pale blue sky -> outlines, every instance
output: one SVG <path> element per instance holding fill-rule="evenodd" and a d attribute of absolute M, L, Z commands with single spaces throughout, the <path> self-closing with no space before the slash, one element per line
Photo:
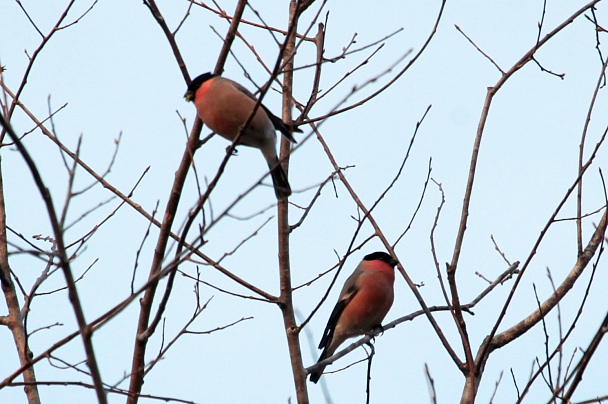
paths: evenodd
<path fill-rule="evenodd" d="M 451 260 L 472 146 L 487 87 L 497 82 L 500 73 L 453 27 L 457 24 L 506 71 L 535 43 L 543 1 L 448 1 L 438 32 L 424 54 L 396 84 L 364 106 L 325 121 L 320 128 L 340 166 L 353 165 L 345 174 L 368 207 L 389 183 L 400 164 L 415 127 L 429 104 L 433 105 L 419 132 L 403 176 L 374 214 L 391 242 L 403 231 L 417 205 L 432 157 L 432 178 L 441 183 L 447 197 L 435 238 L 440 265 Z M 21 101 L 39 117 L 45 117 L 49 95 L 54 108 L 69 103 L 55 118 L 57 134 L 72 149 L 83 134 L 82 159 L 102 172 L 114 151 L 114 140 L 122 131 L 122 142 L 109 181 L 126 194 L 148 165 L 150 169 L 132 198 L 150 213 L 159 200 L 161 217 L 187 137 L 176 111 L 191 125 L 196 111 L 182 99 L 186 87 L 165 37 L 141 1 L 102 0 L 80 23 L 56 34 L 37 59 Z M 537 56 L 544 67 L 566 75 L 564 80 L 542 72 L 531 62 L 508 81 L 495 98 L 483 138 L 469 222 L 458 273 L 461 298 L 466 303 L 487 286 L 474 272 L 493 279 L 507 267 L 490 240 L 492 234 L 511 261 L 524 261 L 550 215 L 576 177 L 580 135 L 600 66 L 593 25 L 582 16 L 546 45 Z M 277 403 L 296 402 L 281 314 L 274 305 L 239 299 L 202 286 L 202 301 L 214 297 L 192 328 L 199 330 L 213 329 L 247 316 L 255 318 L 211 335 L 185 335 L 147 377 L 143 393 L 193 400 L 198 403 Z M 410 48 L 417 52 L 430 32 L 439 8 L 439 1 L 330 2 L 325 48 L 327 57 L 337 56 L 356 32 L 359 47 L 404 28 L 364 67 L 312 109 L 311 116 L 325 115 L 355 86 L 382 72 Z M 372 377 L 372 403 L 429 403 L 424 364 L 428 363 L 440 403 L 456 403 L 465 382 L 425 319 L 421 317 L 377 337 Z M 147 227 L 146 219 L 125 206 L 94 237 L 73 266 L 78 275 L 99 257 L 97 264 L 78 285 L 89 321 L 127 296 L 136 252 Z M 327 187 L 303 226 L 291 235 L 292 284 L 302 284 L 336 264 L 335 252 L 344 254 L 355 228 L 356 206 L 338 182 L 338 197 Z M 504 330 L 536 308 L 532 283 L 544 300 L 552 290 L 545 271 L 548 267 L 559 283 L 576 261 L 575 225 L 572 221 L 554 225 L 534 258 L 500 330 Z M 440 197 L 437 187 L 431 184 L 412 228 L 395 251 L 430 306 L 443 304 L 430 250 L 429 235 Z M 479 403 L 489 402 L 500 372 L 504 372 L 494 403 L 512 403 L 517 396 L 510 374 L 511 367 L 521 387 L 526 382 L 533 359 L 545 355 L 543 330 L 539 327 L 490 357 L 479 393 Z M 26 236 L 50 234 L 40 199 L 18 153 L 4 147 L 2 167 L 9 225 Z M 228 23 L 196 5 L 177 37 L 191 77 L 213 69 L 222 43 L 209 26 L 224 34 Z M 33 52 L 41 39 L 14 1 L 3 1 L 0 14 L 0 64 L 6 66 L 5 81 L 14 91 L 28 61 L 23 49 Z M 136 303 L 94 335 L 94 342 L 104 380 L 113 385 L 129 372 L 138 307 Z M 270 293 L 278 294 L 275 219 L 224 263 L 227 268 Z M 74 317 L 65 294 L 37 297 L 30 315 L 30 327 L 37 328 L 59 321 L 64 325 L 37 333 L 30 339 L 35 355 L 75 329 Z M 315 191 L 300 192 L 324 180 L 333 169 L 314 137 L 293 153 L 289 173 L 294 203 L 304 207 Z M 240 147 L 238 157 L 233 157 L 211 200 L 216 214 L 264 174 L 266 166 L 258 151 Z M 37 161 L 58 206 L 63 203 L 67 178 L 57 150 L 40 132 L 32 132 L 24 142 Z M 600 289 L 608 280 L 606 263 L 601 263 L 582 319 L 564 353 L 567 362 L 575 347 L 585 347 L 606 313 L 607 303 Z M 275 214 L 272 210 L 249 221 L 225 219 L 208 234 L 204 252 L 218 259 Z M 348 260 L 336 286 L 305 332 L 312 334 L 312 347 L 302 333 L 302 351 L 306 366 L 316 362 L 318 342 L 342 283 L 365 254 L 384 248 L 375 240 Z M 323 377 L 334 403 L 359 403 L 365 400 L 365 363 Z M 473 347 L 477 348 L 489 331 L 510 287 L 511 282 L 495 290 L 467 319 Z M 179 330 L 194 310 L 193 282 L 178 276 L 166 323 L 166 340 Z M 607 172 L 608 152 L 603 148 L 585 180 L 584 212 L 594 211 L 604 204 L 598 167 Z M 608 350 L 602 345 L 576 398 L 581 400 L 605 393 L 605 366 Z M 194 158 L 201 176 L 213 177 L 229 143 L 216 136 Z M 40 387 L 43 402 L 94 402 L 94 391 L 77 387 Z M 242 24 L 242 32 L 270 66 L 279 51 L 268 33 Z M 24 5 L 43 32 L 47 33 L 62 8 L 45 1 L 23 1 Z M 327 277 L 294 293 L 296 308 L 307 317 L 331 281 Z M 361 52 L 324 67 L 321 88 L 326 89 L 370 54 Z M 400 275 L 396 276 L 396 300 L 386 322 L 420 309 Z M 271 187 L 260 187 L 235 208 L 233 214 L 246 216 L 275 202 Z M 585 2 L 548 2 L 543 35 L 553 29 Z M 605 88 L 600 94 L 588 135 L 586 157 L 608 123 Z M 252 2 L 269 25 L 286 27 L 287 2 Z M 10 265 L 26 285 L 36 279 L 45 264 L 14 255 Z M 268 76 L 238 39 L 233 49 L 256 83 L 263 84 Z M 72 220 L 112 194 L 99 187 L 73 201 Z M 38 380 L 82 380 L 80 375 L 41 363 L 37 368 Z M 566 328 L 578 309 L 588 274 L 561 307 Z M 77 238 L 117 206 L 115 200 L 69 231 L 66 239 Z M 171 27 L 175 27 L 185 12 L 188 2 L 158 2 Z M 139 259 L 138 285 L 146 279 L 157 233 L 154 229 Z M 236 293 L 249 293 L 212 269 L 203 269 L 202 279 Z M 301 102 L 309 97 L 311 70 L 298 72 L 293 95 Z M 176 227 L 197 199 L 192 175 L 183 196 Z M 435 315 L 461 357 L 460 342 L 450 315 Z M 80 339 L 57 351 L 64 360 L 77 362 L 83 359 Z M 229 58 L 223 74 L 253 89 L 234 60 Z M 25 402 L 21 388 L 0 389 L 0 402 Z M 296 65 L 311 64 L 315 49 L 307 43 L 296 56 Z M 392 78 L 392 73 L 352 96 L 349 102 L 362 98 Z M 18 133 L 34 127 L 19 111 L 12 122 Z M 543 402 L 549 393 L 540 381 L 527 402 Z M 263 103 L 271 110 L 280 113 L 280 96 L 270 91 Z M 365 356 L 359 349 L 326 370 L 337 369 Z M 15 357 L 0 361 L 0 379 L 16 369 Z M 552 333 L 551 347 L 556 346 L 557 314 L 551 312 L 546 323 Z M 309 384 L 311 403 L 324 402 L 320 385 Z M 586 244 L 599 215 L 585 220 L 584 239 Z M 44 291 L 64 285 L 59 272 L 45 284 Z M 77 173 L 77 189 L 92 182 L 87 173 Z M 153 355 L 161 345 L 160 333 L 150 341 L 149 354 Z M 13 346 L 6 329 L 0 330 L 0 346 Z M 575 204 L 570 201 L 561 217 L 575 216 Z M 595 13 L 608 26 L 605 3 Z M 295 224 L 302 211 L 292 206 L 290 221 Z M 367 224 L 357 240 L 368 238 L 372 229 Z M 78 1 L 73 16 L 91 4 Z M 109 395 L 111 403 L 124 402 L 123 396 Z M 235 2 L 220 3 L 231 14 Z M 249 8 L 244 18 L 258 21 Z M 193 264 L 182 268 L 194 275 Z"/>

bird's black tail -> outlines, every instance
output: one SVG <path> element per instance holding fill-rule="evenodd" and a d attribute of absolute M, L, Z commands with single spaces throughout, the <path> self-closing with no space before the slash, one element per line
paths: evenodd
<path fill-rule="evenodd" d="M 310 374 L 310 381 L 316 384 L 319 380 L 325 368 L 325 365 L 318 370 Z M 318 363 L 322 361 L 331 355 L 328 354 L 328 347 L 325 347 L 317 362 Z"/>
<path fill-rule="evenodd" d="M 274 186 L 276 196 L 278 200 L 284 199 L 291 195 L 292 192 L 285 172 L 280 164 L 277 164 L 270 172 Z"/>

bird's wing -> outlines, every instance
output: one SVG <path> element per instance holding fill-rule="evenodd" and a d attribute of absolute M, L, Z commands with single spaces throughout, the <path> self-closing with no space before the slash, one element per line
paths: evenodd
<path fill-rule="evenodd" d="M 231 84 L 239 91 L 243 93 L 253 100 L 256 101 L 257 101 L 257 99 L 247 88 L 236 82 L 232 80 L 230 80 Z"/>
<path fill-rule="evenodd" d="M 297 132 L 301 133 L 302 131 L 294 126 L 288 127 L 281 119 L 276 116 L 271 112 L 262 104 L 261 106 L 267 114 L 273 124 L 274 128 L 282 133 L 289 141 L 293 143 L 298 143 L 290 132 Z"/>
<path fill-rule="evenodd" d="M 271 121 L 275 129 L 280 131 L 289 141 L 293 143 L 297 143 L 290 132 L 301 132 L 303 131 L 295 127 L 290 128 L 278 117 L 273 114 L 264 104 L 261 104 L 261 108 L 264 110 Z M 239 91 L 243 93 L 249 97 L 253 100 L 257 102 L 257 99 L 248 89 L 236 82 L 232 82 L 234 87 Z"/>
<path fill-rule="evenodd" d="M 359 274 L 356 272 L 350 276 L 345 284 L 341 294 L 340 299 L 334 308 L 330 316 L 322 338 L 318 347 L 320 349 L 324 348 L 330 345 L 332 340 L 336 325 L 344 309 L 357 293 L 358 289 L 356 286 L 356 282 L 350 282 L 354 276 Z"/>

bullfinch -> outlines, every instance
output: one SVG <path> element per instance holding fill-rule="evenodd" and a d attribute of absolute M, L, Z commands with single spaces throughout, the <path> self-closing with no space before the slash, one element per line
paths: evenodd
<path fill-rule="evenodd" d="M 210 73 L 205 73 L 192 80 L 184 96 L 187 101 L 193 101 L 196 107 L 198 116 L 206 126 L 223 137 L 231 141 L 235 139 L 251 114 L 257 101 L 254 95 L 243 86 L 229 79 Z M 275 130 L 279 130 L 290 142 L 297 143 L 290 132 L 302 132 L 298 129 L 291 129 L 279 118 L 270 112 L 264 105 L 260 105 L 251 121 L 241 136 L 238 143 L 244 145 L 260 149 L 267 162 L 273 182 L 275 193 L 278 199 L 283 199 L 291 195 L 291 189 L 285 172 L 279 163 L 276 150 L 276 144 L 277 140 Z"/>
<path fill-rule="evenodd" d="M 318 361 L 319 362 L 333 355 L 340 345 L 349 338 L 371 333 L 376 327 L 381 327 L 381 323 L 392 305 L 394 296 L 393 286 L 395 277 L 394 268 L 398 261 L 385 252 L 375 252 L 364 257 L 362 261 L 346 281 L 343 287 L 338 301 L 331 314 L 318 348 L 324 349 Z M 317 383 L 323 373 L 324 367 L 310 375 L 310 381 Z"/>

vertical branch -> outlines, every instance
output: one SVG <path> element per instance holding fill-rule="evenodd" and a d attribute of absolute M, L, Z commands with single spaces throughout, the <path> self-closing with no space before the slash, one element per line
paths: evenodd
<path fill-rule="evenodd" d="M 515 63 L 507 72 L 503 74 L 494 86 L 488 88 L 476 134 L 470 164 L 469 175 L 464 197 L 459 228 L 456 239 L 452 260 L 450 266 L 455 272 L 458 263 L 466 229 L 472 192 L 480 146 L 491 103 L 495 95 L 511 76 L 512 76 L 530 61 L 532 60 L 535 53 L 554 36 L 571 23 L 588 9 L 594 6 L 599 0 L 593 0 L 579 9 L 567 19 L 544 37 Z"/>
<path fill-rule="evenodd" d="M 593 0 L 582 7 L 541 39 L 537 40 L 536 44 L 517 61 L 508 71 L 503 73 L 494 86 L 488 88 L 481 115 L 476 133 L 470 162 L 469 173 L 462 205 L 460 222 L 454 246 L 452 261 L 448 266 L 448 277 L 452 294 L 452 302 L 454 309 L 453 315 L 461 338 L 467 359 L 468 371 L 465 389 L 461 402 L 466 403 L 474 402 L 476 390 L 480 380 L 488 345 L 484 343 L 480 351 L 484 353 L 476 364 L 470 354 L 470 345 L 466 331 L 464 318 L 461 311 L 456 280 L 456 272 L 467 226 L 470 205 L 481 143 L 491 104 L 496 94 L 513 75 L 534 58 L 534 54 L 555 35 L 560 32 L 575 19 L 600 0 Z M 501 314 L 487 341 L 491 341 L 496 332 L 497 327 L 502 319 L 504 314 Z M 510 302 L 509 298 L 502 313 Z M 523 273 L 523 269 L 518 278 L 519 281 Z"/>
<path fill-rule="evenodd" d="M 103 404 L 107 403 L 107 398 L 105 394 L 100 372 L 97 364 L 92 342 L 92 335 L 93 331 L 90 325 L 87 324 L 67 255 L 65 245 L 63 239 L 63 231 L 60 226 L 51 196 L 42 179 L 34 161 L 20 139 L 0 113 L 0 125 L 4 128 L 24 159 L 30 171 L 46 207 L 52 229 L 54 234 L 56 249 L 56 253 L 59 259 L 59 265 L 64 274 L 68 291 L 68 296 L 74 312 L 82 339 L 86 356 L 86 363 L 89 368 L 99 403 Z"/>
<path fill-rule="evenodd" d="M 288 218 L 288 202 L 286 198 L 278 202 L 278 237 L 280 288 L 279 306 L 282 312 L 297 398 L 298 404 L 305 404 L 309 402 L 306 380 L 307 374 L 303 365 L 299 337 L 300 329 L 297 325 L 294 313 L 289 254 L 289 240 L 290 228 Z M 295 49 L 295 42 L 299 13 L 297 0 L 291 0 L 289 11 L 289 31 L 283 56 L 285 63 L 283 89 L 283 117 L 286 123 L 290 124 L 291 118 L 293 79 L 293 64 Z M 280 159 L 287 174 L 291 144 L 281 135 Z"/>
<path fill-rule="evenodd" d="M 6 325 L 12 333 L 21 367 L 29 363 L 31 355 L 24 326 L 23 317 L 19 306 L 19 302 L 14 283 L 11 278 L 8 257 L 8 239 L 6 229 L 6 215 L 3 184 L 3 178 L 0 159 L 0 281 L 7 307 L 9 312 L 8 316 L 0 318 L 0 323 Z M 36 377 L 33 367 L 28 367 L 24 372 L 25 391 L 29 404 L 40 404 L 40 399 L 36 383 Z"/>
<path fill-rule="evenodd" d="M 608 58 L 603 64 L 598 80 L 595 87 L 587 113 L 579 147 L 579 157 L 578 164 L 579 176 L 583 170 L 584 160 L 584 151 L 586 138 L 592 114 L 598 94 L 602 84 L 608 63 Z M 576 220 L 577 232 L 577 239 L 578 253 L 579 255 L 583 253 L 583 249 L 582 240 L 583 236 L 582 231 L 582 197 L 583 179 L 581 178 L 577 188 L 577 216 Z"/>

